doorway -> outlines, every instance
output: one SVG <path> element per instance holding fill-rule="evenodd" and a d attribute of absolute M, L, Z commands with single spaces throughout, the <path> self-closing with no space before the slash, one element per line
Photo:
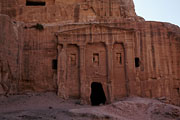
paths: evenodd
<path fill-rule="evenodd" d="M 91 85 L 91 96 L 90 97 L 91 101 L 91 105 L 93 106 L 97 106 L 101 104 L 105 104 L 106 100 L 106 97 L 101 83 L 95 82 L 94 81 Z"/>

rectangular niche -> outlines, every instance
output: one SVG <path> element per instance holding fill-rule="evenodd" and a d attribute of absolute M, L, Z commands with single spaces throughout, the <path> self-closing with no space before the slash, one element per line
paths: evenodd
<path fill-rule="evenodd" d="M 52 69 L 57 70 L 57 59 L 53 59 L 52 62 Z"/>
<path fill-rule="evenodd" d="M 70 57 L 70 61 L 72 66 L 76 65 L 76 54 L 71 54 Z"/>
<path fill-rule="evenodd" d="M 135 67 L 139 67 L 140 65 L 140 59 L 137 57 L 135 57 Z"/>
<path fill-rule="evenodd" d="M 174 88 L 175 94 L 174 92 L 175 96 L 179 97 L 180 95 L 180 89 L 178 88 Z"/>
<path fill-rule="evenodd" d="M 47 3 L 43 0 L 26 0 L 26 6 L 45 6 L 46 4 Z"/>
<path fill-rule="evenodd" d="M 93 64 L 97 66 L 99 65 L 99 53 L 93 53 Z"/>
<path fill-rule="evenodd" d="M 122 54 L 120 53 L 116 53 L 116 59 L 118 64 L 122 65 Z"/>

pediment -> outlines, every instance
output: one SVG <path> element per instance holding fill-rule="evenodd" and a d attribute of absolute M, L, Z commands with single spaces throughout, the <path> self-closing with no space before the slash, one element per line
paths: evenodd
<path fill-rule="evenodd" d="M 64 28 L 61 28 L 61 31 L 58 31 L 56 34 L 56 35 L 58 38 L 58 43 L 61 44 L 65 43 L 70 44 L 93 43 L 104 42 L 108 43 L 117 42 L 124 42 L 124 40 L 132 41 L 132 37 L 134 36 L 135 30 L 131 29 L 122 28 L 114 26 L 110 24 L 104 25 L 106 24 L 88 24 L 84 25 L 78 25 L 64 26 Z"/>
<path fill-rule="evenodd" d="M 86 35 L 93 34 L 91 35 L 106 34 L 118 34 L 126 32 L 126 33 L 129 32 L 131 33 L 134 32 L 134 29 L 130 29 L 118 27 L 112 25 L 98 24 L 82 24 L 84 25 L 78 24 L 80 25 L 76 25 L 64 26 L 61 31 L 56 32 L 56 35 L 60 36 L 63 35 Z"/>

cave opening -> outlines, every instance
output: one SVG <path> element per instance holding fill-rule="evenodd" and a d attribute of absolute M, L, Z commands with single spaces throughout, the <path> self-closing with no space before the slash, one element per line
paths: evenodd
<path fill-rule="evenodd" d="M 106 100 L 106 97 L 101 83 L 95 82 L 94 81 L 91 85 L 91 96 L 90 97 L 91 101 L 91 105 L 93 106 L 97 106 L 101 104 L 105 104 Z"/>

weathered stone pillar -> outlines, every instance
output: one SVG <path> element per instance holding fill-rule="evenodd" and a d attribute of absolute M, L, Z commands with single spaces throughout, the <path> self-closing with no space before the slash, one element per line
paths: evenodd
<path fill-rule="evenodd" d="M 125 76 L 126 86 L 127 98 L 129 96 L 130 92 L 129 88 L 130 89 L 129 87 L 129 83 L 128 70 L 129 69 L 128 64 L 128 48 L 127 44 L 124 44 L 124 55 L 125 59 L 124 57 L 125 61 Z"/>
<path fill-rule="evenodd" d="M 87 101 L 88 97 L 87 94 L 85 80 L 86 82 L 86 77 L 85 62 L 85 46 L 84 45 L 80 45 L 79 49 L 80 51 L 79 50 L 80 56 L 79 60 L 80 58 L 80 66 L 79 70 L 80 78 L 80 96 L 83 101 L 83 102 Z"/>
<path fill-rule="evenodd" d="M 129 42 L 128 42 L 124 44 L 125 54 L 125 72 L 126 86 L 127 96 L 131 95 L 135 95 L 136 91 L 136 88 L 134 83 L 135 81 L 135 74 L 134 59 L 135 59 L 133 51 L 133 43 Z"/>
<path fill-rule="evenodd" d="M 61 61 L 60 52 L 61 54 L 62 46 L 60 45 L 57 46 L 58 51 L 57 55 L 58 53 L 57 58 L 57 64 L 58 62 L 57 67 L 57 86 L 58 88 L 57 89 L 57 93 L 59 97 L 60 95 L 60 70 L 61 64 L 60 66 Z"/>
<path fill-rule="evenodd" d="M 57 68 L 58 72 L 58 76 L 57 74 L 58 80 L 57 79 L 58 91 L 58 95 L 66 99 L 68 96 L 66 86 L 67 88 L 66 83 L 66 66 L 67 68 L 66 64 L 67 58 L 66 54 L 67 56 L 66 51 L 67 45 L 65 44 L 62 45 L 64 46 L 58 45 L 58 70 Z"/>
<path fill-rule="evenodd" d="M 107 80 L 107 90 L 108 94 L 107 98 L 108 96 L 107 102 L 111 103 L 113 100 L 114 99 L 112 86 L 113 82 L 112 84 L 113 78 L 113 44 L 106 44 L 107 54 L 107 77 L 108 75 Z"/>

